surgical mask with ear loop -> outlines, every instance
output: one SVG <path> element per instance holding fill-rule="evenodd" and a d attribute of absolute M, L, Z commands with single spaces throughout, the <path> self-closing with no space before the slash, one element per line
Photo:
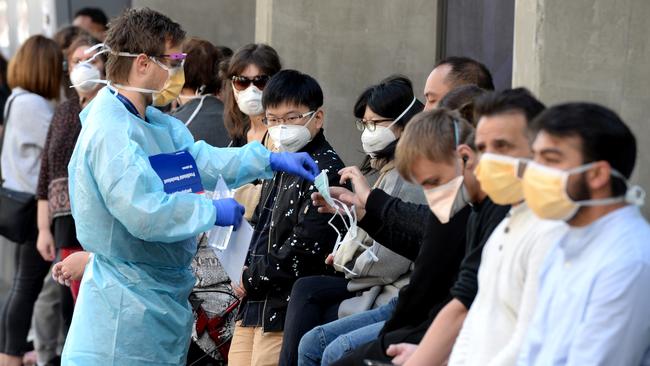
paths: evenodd
<path fill-rule="evenodd" d="M 138 92 L 152 95 L 152 105 L 159 107 L 168 105 L 178 97 L 185 83 L 184 68 L 185 54 L 177 54 L 171 55 L 173 59 L 181 59 L 181 65 L 172 68 L 164 64 L 154 57 L 148 56 L 155 64 L 168 72 L 168 77 L 162 89 L 159 90 L 135 87 L 114 83 L 107 80 L 87 80 L 94 82 L 108 85 L 114 88 Z M 105 53 L 112 53 L 118 56 L 136 58 L 140 55 L 126 52 L 114 52 L 109 47 L 104 44 L 98 44 L 84 51 L 84 53 L 89 53 L 97 49 L 103 48 L 91 58 L 84 62 L 91 62 L 99 55 Z"/>
<path fill-rule="evenodd" d="M 325 200 L 330 206 L 335 208 L 336 212 L 329 221 L 328 223 L 337 233 L 337 237 L 332 254 L 334 258 L 333 265 L 336 270 L 342 272 L 347 273 L 353 276 L 358 275 L 344 265 L 352 260 L 359 247 L 366 249 L 370 248 L 363 244 L 358 238 L 358 232 L 356 211 L 354 206 L 349 208 L 342 202 L 331 197 L 329 190 L 329 179 L 327 175 L 328 170 L 324 170 L 315 178 L 314 185 Z M 347 231 L 342 238 L 338 229 L 333 223 L 337 216 L 340 217 Z M 378 261 L 377 257 L 372 251 L 368 251 L 374 262 Z"/>
<path fill-rule="evenodd" d="M 529 208 L 539 217 L 543 219 L 568 221 L 573 218 L 581 207 L 597 206 L 621 203 L 627 203 L 642 206 L 645 200 L 645 192 L 640 186 L 630 186 L 626 178 L 616 170 L 611 169 L 612 177 L 623 180 L 627 188 L 625 195 L 617 197 L 576 201 L 569 197 L 567 190 L 568 179 L 572 175 L 583 173 L 594 167 L 597 162 L 587 164 L 568 170 L 563 170 L 549 167 L 530 161 L 527 165 L 523 178 L 522 184 L 524 197 Z"/>
<path fill-rule="evenodd" d="M 495 203 L 499 205 L 511 205 L 523 201 L 523 193 L 521 180 L 523 168 L 525 167 L 525 160 L 503 155 L 488 153 L 483 153 L 477 166 L 474 173 L 480 184 L 481 188 L 490 198 Z"/>
<path fill-rule="evenodd" d="M 430 189 L 424 190 L 425 197 L 431 210 L 441 223 L 447 224 L 453 216 L 469 204 L 469 194 L 466 189 L 464 184 L 464 171 L 467 158 L 463 158 L 463 164 L 462 169 L 456 165 L 457 176 L 448 182 L 440 186 Z M 454 126 L 455 146 L 458 147 L 460 142 L 459 138 L 460 134 L 459 129 L 458 122 L 454 120 Z"/>
<path fill-rule="evenodd" d="M 406 109 L 387 127 L 381 126 L 375 126 L 375 130 L 371 131 L 366 128 L 363 132 L 361 138 L 364 152 L 374 158 L 375 153 L 381 151 L 398 138 L 390 128 L 402 119 L 404 115 L 408 112 L 415 103 L 417 99 L 415 96 L 412 101 Z"/>

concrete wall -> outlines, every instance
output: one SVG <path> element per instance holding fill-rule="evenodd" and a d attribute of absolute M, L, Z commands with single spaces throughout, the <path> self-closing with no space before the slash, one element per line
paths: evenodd
<path fill-rule="evenodd" d="M 582 0 L 562 1 L 540 0 L 521 0 L 516 2 L 515 17 L 515 32 L 513 78 L 513 86 L 523 85 L 528 87 L 549 105 L 560 102 L 581 100 L 601 103 L 618 112 L 635 133 L 638 146 L 637 163 L 633 181 L 641 185 L 646 191 L 650 191 L 650 172 L 647 168 L 650 163 L 650 124 L 648 120 L 648 107 L 650 103 L 650 39 L 647 34 L 650 29 L 650 1 L 624 0 L 615 1 L 603 0 Z M 645 205 L 644 214 L 650 218 L 650 205 Z"/>
<path fill-rule="evenodd" d="M 149 7 L 165 14 L 181 24 L 189 36 L 197 36 L 208 40 L 216 45 L 225 46 L 235 49 L 253 41 L 255 34 L 255 0 L 239 0 L 235 1 L 225 0 L 194 0 L 181 2 L 165 0 L 132 0 L 133 7 Z"/>
<path fill-rule="evenodd" d="M 421 101 L 425 81 L 435 62 L 436 54 L 436 23 L 437 1 L 425 0 L 396 1 L 388 0 L 331 0 L 327 1 L 311 0 L 257 0 L 257 24 L 256 41 L 269 43 L 280 53 L 284 67 L 298 69 L 315 77 L 320 83 L 325 93 L 326 135 L 347 164 L 358 164 L 362 161 L 360 134 L 355 128 L 352 109 L 358 95 L 367 87 L 394 73 L 404 74 L 413 81 L 416 95 Z"/>

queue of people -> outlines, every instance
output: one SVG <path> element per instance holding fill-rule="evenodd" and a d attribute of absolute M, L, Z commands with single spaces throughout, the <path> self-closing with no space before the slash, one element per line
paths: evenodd
<path fill-rule="evenodd" d="M 248 44 L 234 51 L 187 35 L 181 26 L 163 14 L 147 9 L 128 9 L 108 23 L 95 8 L 78 12 L 73 26 L 62 29 L 53 40 L 39 35 L 28 38 L 9 62 L 6 79 L 10 91 L 4 108 L 1 165 L 3 202 L 19 193 L 33 197 L 21 204 L 34 214 L 11 217 L 14 226 L 32 228 L 17 245 L 15 281 L 0 315 L 0 366 L 23 365 L 24 355 L 34 348 L 38 365 L 446 365 L 650 365 L 650 265 L 649 226 L 640 211 L 646 192 L 629 182 L 636 163 L 636 137 L 614 111 L 595 103 L 573 102 L 548 107 L 524 87 L 495 91 L 490 71 L 481 63 L 468 57 L 448 57 L 434 64 L 421 95 L 406 76 L 389 73 L 372 86 L 361 86 L 347 127 L 362 132 L 358 147 L 366 154 L 359 166 L 345 164 L 336 151 L 337 142 L 324 134 L 328 126 L 327 102 L 318 80 L 300 71 L 282 68 L 281 56 L 268 44 Z M 243 220 L 250 222 L 253 233 L 241 278 L 229 278 L 204 234 L 216 226 L 239 228 Z M 208 198 L 220 178 L 234 191 L 234 198 Z M 34 344 L 27 341 L 32 328 Z"/>

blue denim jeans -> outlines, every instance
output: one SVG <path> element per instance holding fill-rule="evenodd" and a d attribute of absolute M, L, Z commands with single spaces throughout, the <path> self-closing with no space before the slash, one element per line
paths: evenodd
<path fill-rule="evenodd" d="M 298 350 L 299 355 L 298 366 L 308 366 L 329 365 L 340 358 L 347 352 L 361 345 L 376 339 L 384 324 L 394 313 L 397 301 L 397 296 L 388 303 L 375 309 L 356 314 L 316 327 L 304 335 L 300 342 Z"/>

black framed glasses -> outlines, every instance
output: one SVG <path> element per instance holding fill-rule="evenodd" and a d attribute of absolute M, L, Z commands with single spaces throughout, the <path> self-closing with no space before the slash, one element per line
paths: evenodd
<path fill-rule="evenodd" d="M 371 132 L 375 132 L 377 123 L 388 122 L 390 122 L 394 120 L 392 119 L 372 119 L 368 120 L 364 119 L 358 119 L 355 121 L 356 127 L 357 129 L 362 132 L 366 129 L 367 129 Z"/>
<path fill-rule="evenodd" d="M 268 75 L 261 75 L 251 78 L 240 76 L 232 76 L 231 80 L 234 88 L 240 91 L 247 89 L 251 84 L 255 85 L 258 89 L 263 90 L 268 82 L 270 78 Z"/>
<path fill-rule="evenodd" d="M 263 118 L 263 123 L 266 125 L 270 125 L 272 126 L 281 124 L 294 125 L 298 124 L 299 121 L 304 118 L 313 115 L 317 111 L 310 111 L 305 113 L 296 115 L 292 115 L 281 118 L 275 117 L 267 117 Z"/>

